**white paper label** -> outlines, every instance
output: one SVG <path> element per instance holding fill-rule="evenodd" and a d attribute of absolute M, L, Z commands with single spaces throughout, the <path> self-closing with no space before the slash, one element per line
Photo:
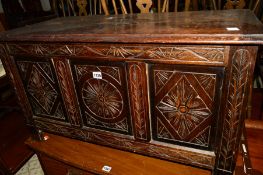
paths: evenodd
<path fill-rule="evenodd" d="M 93 72 L 93 78 L 98 79 L 102 79 L 102 73 L 100 72 Z"/>
<path fill-rule="evenodd" d="M 227 29 L 226 27 L 227 31 L 239 31 L 240 29 L 236 27 L 227 27 Z"/>
<path fill-rule="evenodd" d="M 112 167 L 105 165 L 104 167 L 103 165 L 102 171 L 109 172 L 111 171 Z"/>

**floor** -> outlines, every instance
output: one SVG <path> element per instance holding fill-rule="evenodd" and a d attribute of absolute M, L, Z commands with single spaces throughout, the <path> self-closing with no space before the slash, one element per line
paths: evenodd
<path fill-rule="evenodd" d="M 36 154 L 32 156 L 25 164 L 15 175 L 44 175 L 44 173 L 42 169 L 39 161 Z"/>
<path fill-rule="evenodd" d="M 263 127 L 262 129 L 246 128 L 247 139 L 248 145 L 248 150 L 250 157 L 251 162 L 253 170 L 253 175 L 263 175 L 263 151 L 262 147 L 263 143 Z M 242 166 L 243 166 L 242 158 L 240 155 L 238 158 L 237 165 Z"/>

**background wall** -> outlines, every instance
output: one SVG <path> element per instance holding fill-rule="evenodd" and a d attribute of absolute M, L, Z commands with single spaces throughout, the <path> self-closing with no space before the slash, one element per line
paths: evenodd
<path fill-rule="evenodd" d="M 49 0 L 40 0 L 42 7 L 44 11 L 49 11 L 51 8 Z M 3 10 L 2 6 L 2 2 L 0 0 L 0 13 L 4 13 Z M 20 3 L 21 5 L 21 0 L 18 0 Z"/>

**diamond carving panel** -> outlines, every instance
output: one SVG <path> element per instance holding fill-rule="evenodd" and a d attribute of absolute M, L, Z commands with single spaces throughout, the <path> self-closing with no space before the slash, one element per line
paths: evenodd
<path fill-rule="evenodd" d="M 155 93 L 154 105 L 153 134 L 156 140 L 172 142 L 178 142 L 196 145 L 206 147 L 209 145 L 209 141 L 213 112 L 212 113 L 213 108 L 216 82 L 216 74 L 209 74 L 203 73 L 203 74 L 191 72 L 187 72 L 164 70 L 153 70 Z"/>
<path fill-rule="evenodd" d="M 77 79 L 77 92 L 80 100 L 79 101 L 82 106 L 82 115 L 84 119 L 84 124 L 89 127 L 108 130 L 123 133 L 130 133 L 130 119 L 126 118 L 130 115 L 126 115 L 129 111 L 126 92 L 125 75 L 124 69 L 120 65 L 114 66 L 92 65 L 88 65 L 76 64 L 74 68 Z M 102 77 L 100 78 L 93 77 L 93 72 L 99 72 Z"/>
<path fill-rule="evenodd" d="M 30 73 L 29 81 L 27 87 L 28 93 L 35 99 L 38 104 L 40 104 L 47 113 L 50 113 L 57 97 L 58 95 L 56 91 L 51 85 L 51 84 L 46 81 L 44 76 L 39 72 L 38 71 L 35 65 L 33 65 L 32 68 L 31 75 Z"/>
<path fill-rule="evenodd" d="M 21 77 L 22 77 L 25 89 L 29 97 L 29 99 L 34 115 L 40 117 L 56 119 L 66 121 L 66 116 L 62 106 L 63 105 L 57 86 L 55 82 L 53 73 L 50 64 L 47 62 L 41 62 L 21 61 L 17 61 L 18 68 L 20 72 Z"/>

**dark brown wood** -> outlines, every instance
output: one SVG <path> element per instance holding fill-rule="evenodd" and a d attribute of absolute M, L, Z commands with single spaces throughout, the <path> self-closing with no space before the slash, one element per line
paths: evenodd
<path fill-rule="evenodd" d="M 73 76 L 74 78 L 78 96 L 78 101 L 81 107 L 82 113 L 82 119 L 84 123 L 84 126 L 91 128 L 99 128 L 103 130 L 126 134 L 130 135 L 131 131 L 131 118 L 129 117 L 128 102 L 126 84 L 125 63 L 111 63 L 95 61 L 91 62 L 81 62 L 75 61 L 71 62 L 73 71 Z M 101 79 L 95 79 L 93 73 L 95 72 L 100 72 L 101 76 Z"/>
<path fill-rule="evenodd" d="M 240 48 L 234 48 L 232 53 L 230 53 L 231 58 L 232 62 L 231 67 L 231 73 L 229 78 L 227 99 L 224 113 L 223 130 L 221 142 L 220 147 L 220 153 L 218 159 L 218 167 L 219 171 L 226 172 L 225 170 L 230 171 L 234 171 L 237 154 L 233 154 L 230 157 L 232 150 L 238 150 L 240 140 L 242 131 L 244 124 L 244 120 L 247 107 L 248 96 L 249 92 L 249 83 L 253 74 L 253 70 L 250 66 L 254 67 L 254 63 L 256 63 L 251 60 L 256 58 L 256 48 L 242 47 Z"/>
<path fill-rule="evenodd" d="M 134 133 L 135 138 L 140 140 L 149 141 L 150 139 L 150 132 L 149 126 L 150 128 L 149 120 L 148 99 L 147 78 L 147 65 L 144 63 L 129 62 L 128 67 L 129 83 L 130 91 L 129 89 L 130 97 L 131 111 L 132 113 Z"/>
<path fill-rule="evenodd" d="M 69 62 L 64 59 L 56 58 L 52 60 L 55 68 L 56 69 L 57 77 L 60 82 L 60 90 L 61 90 L 65 106 L 66 106 L 66 110 L 68 114 L 71 125 L 76 126 L 80 126 L 81 124 L 80 114 L 78 104 L 77 106 L 76 94 L 74 90 L 74 87 L 72 87 L 73 81 L 69 73 L 71 72 Z"/>
<path fill-rule="evenodd" d="M 30 124 L 36 129 L 42 130 L 86 141 L 163 159 L 195 166 L 212 170 L 214 174 L 233 174 L 247 107 L 249 89 L 254 67 L 257 49 L 256 44 L 263 44 L 263 26 L 252 13 L 246 10 L 195 12 L 158 14 L 111 16 L 106 17 L 100 16 L 57 19 L 7 32 L 1 35 L 1 51 L 6 69 L 17 91 L 22 106 Z"/>
<path fill-rule="evenodd" d="M 249 153 L 249 157 L 251 161 L 252 166 L 252 170 L 253 169 L 251 174 L 260 175 L 263 173 L 263 166 L 262 168 L 263 160 L 263 153 L 260 145 L 262 144 L 263 138 L 263 128 L 262 121 L 258 120 L 256 121 L 246 121 L 246 136 L 248 146 L 247 147 L 247 152 Z M 238 157 L 237 164 L 238 167 L 243 170 L 241 172 L 244 170 L 243 163 L 243 158 L 241 152 Z M 262 126 L 260 127 L 253 127 L 255 126 Z"/>
<path fill-rule="evenodd" d="M 42 118 L 43 119 L 48 118 L 51 120 L 55 120 L 63 122 L 68 122 L 68 118 L 66 114 L 65 109 L 60 93 L 57 80 L 55 74 L 53 70 L 52 63 L 49 61 L 44 59 L 36 61 L 29 59 L 17 58 L 16 63 L 27 94 L 28 98 L 30 102 L 34 117 Z"/>
<path fill-rule="evenodd" d="M 84 171 L 79 169 L 64 163 L 64 162 L 59 161 L 47 156 L 43 153 L 38 153 L 38 157 L 41 163 L 42 168 L 45 173 L 45 174 L 50 175 L 92 175 L 94 173 L 88 173 L 90 172 Z M 70 165 L 70 162 L 66 162 L 69 163 Z"/>
<path fill-rule="evenodd" d="M 211 135 L 216 136 L 214 127 L 216 129 L 218 120 L 217 116 L 218 110 L 215 106 L 219 104 L 220 88 L 222 85 L 222 78 L 223 72 L 221 68 L 202 69 L 201 67 L 185 66 L 183 67 L 175 65 L 171 66 L 158 64 L 150 67 L 151 92 L 152 90 L 151 97 L 154 97 L 154 103 L 152 103 L 152 120 L 153 136 L 155 140 L 159 140 L 163 142 L 174 143 L 185 145 L 190 145 L 193 147 L 197 146 L 205 148 L 209 150 L 213 149 L 215 140 Z"/>
<path fill-rule="evenodd" d="M 71 165 L 71 169 L 78 169 L 86 172 L 90 172 L 98 174 L 106 174 L 102 171 L 102 167 L 106 165 L 112 167 L 110 174 L 118 175 L 125 174 L 129 175 L 140 174 L 149 174 L 153 175 L 166 174 L 177 175 L 182 174 L 186 175 L 195 174 L 199 175 L 204 174 L 211 174 L 210 171 L 171 162 L 140 155 L 135 154 L 93 144 L 87 143 L 50 134 L 47 134 L 48 140 L 41 142 L 36 141 L 32 139 L 28 139 L 26 143 L 28 145 L 40 155 L 40 159 L 42 160 L 43 168 L 53 172 L 57 171 L 63 167 L 69 169 Z M 58 164 L 61 165 L 56 169 L 54 166 Z M 53 168 L 48 167 L 53 166 Z M 55 163 L 54 165 L 50 164 Z"/>
<path fill-rule="evenodd" d="M 228 10 L 224 11 L 210 11 L 194 12 L 172 13 L 150 14 L 133 14 L 125 16 L 101 16 L 101 15 L 85 17 L 78 17 L 58 18 L 50 21 L 37 24 L 8 32 L 7 36 L 4 32 L 1 37 L 1 40 L 10 41 L 35 41 L 80 42 L 111 42 L 134 43 L 188 43 L 205 44 L 209 43 L 218 44 L 262 44 L 263 42 L 262 34 L 263 28 L 260 21 L 256 19 L 254 14 L 249 10 Z M 226 29 L 229 27 L 237 27 L 239 31 L 230 31 Z M 63 25 L 68 27 L 63 29 Z"/>
<path fill-rule="evenodd" d="M 0 174 L 3 175 L 8 175 L 15 174 L 23 165 L 33 154 L 33 151 L 27 147 L 24 143 L 29 136 L 31 135 L 30 130 L 26 127 L 24 118 L 25 117 L 21 116 L 21 111 L 13 111 L 0 116 L 0 126 L 1 130 L 0 135 Z M 4 104 L 9 105 L 15 107 L 11 101 L 7 103 Z"/>

